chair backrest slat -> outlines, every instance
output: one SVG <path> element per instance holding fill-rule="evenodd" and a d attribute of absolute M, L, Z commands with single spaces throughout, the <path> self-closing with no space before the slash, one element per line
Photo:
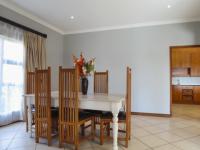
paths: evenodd
<path fill-rule="evenodd" d="M 105 72 L 96 72 L 95 70 L 94 75 L 94 93 L 103 93 L 108 94 L 108 70 Z"/>
<path fill-rule="evenodd" d="M 126 84 L 126 111 L 127 115 L 129 115 L 130 117 L 131 113 L 131 70 L 128 66 L 127 68 L 127 74 L 126 81 L 127 79 Z"/>
<path fill-rule="evenodd" d="M 71 144 L 76 142 L 76 138 L 78 137 L 78 123 L 79 117 L 78 119 L 79 113 L 79 108 L 78 97 L 79 87 L 78 70 L 69 68 L 68 69 L 64 69 L 61 67 L 59 67 L 59 126 L 60 124 L 59 131 L 59 139 L 61 143 L 65 142 L 66 143 L 71 143 Z"/>
<path fill-rule="evenodd" d="M 126 82 L 126 121 L 127 127 L 128 131 L 127 129 L 128 134 L 132 134 L 130 133 L 131 131 L 131 89 L 132 91 L 131 86 L 131 81 L 132 83 L 131 78 L 132 74 L 131 72 L 131 68 L 127 67 L 127 71 L 126 75 L 127 73 Z"/>
<path fill-rule="evenodd" d="M 26 94 L 33 94 L 35 91 L 35 72 L 27 72 L 26 77 Z"/>
<path fill-rule="evenodd" d="M 51 70 L 49 66 L 48 69 L 44 70 L 35 70 L 35 101 L 36 119 L 36 139 L 40 137 L 47 138 L 49 142 L 50 139 L 51 141 Z"/>

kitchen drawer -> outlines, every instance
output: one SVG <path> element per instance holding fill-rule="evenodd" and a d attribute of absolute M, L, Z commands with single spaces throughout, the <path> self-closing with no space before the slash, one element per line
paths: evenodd
<path fill-rule="evenodd" d="M 183 95 L 182 98 L 183 101 L 191 101 L 189 102 L 193 101 L 193 96 Z"/>
<path fill-rule="evenodd" d="M 182 95 L 187 96 L 193 96 L 193 90 L 191 89 L 182 89 Z"/>

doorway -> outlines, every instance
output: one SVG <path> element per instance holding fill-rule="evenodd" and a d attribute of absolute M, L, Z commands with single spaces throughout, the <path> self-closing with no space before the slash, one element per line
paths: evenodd
<path fill-rule="evenodd" d="M 170 114 L 181 115 L 181 113 L 183 113 L 189 115 L 193 114 L 198 113 L 198 107 L 200 111 L 200 45 L 191 45 L 187 46 L 171 46 L 170 49 L 170 102 Z"/>

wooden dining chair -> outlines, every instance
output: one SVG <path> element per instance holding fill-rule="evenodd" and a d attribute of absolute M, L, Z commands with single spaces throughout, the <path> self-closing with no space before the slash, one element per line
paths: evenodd
<path fill-rule="evenodd" d="M 108 70 L 104 71 L 106 72 L 96 72 L 95 70 L 94 75 L 94 94 L 108 94 Z M 96 131 L 96 125 L 100 125 L 100 123 L 101 117 L 103 112 L 101 111 L 93 111 L 91 112 L 95 114 L 95 124 L 94 128 Z"/>
<path fill-rule="evenodd" d="M 59 146 L 62 147 L 64 142 L 65 143 L 72 144 L 74 145 L 76 150 L 80 149 L 79 148 L 79 129 L 81 125 L 91 120 L 92 123 L 91 134 L 93 138 L 93 117 L 94 118 L 92 114 L 85 112 L 79 111 L 79 80 L 77 67 L 76 69 L 69 68 L 68 69 L 64 69 L 61 67 L 59 67 Z"/>
<path fill-rule="evenodd" d="M 108 70 L 105 72 L 96 72 L 95 70 L 94 75 L 94 93 L 97 93 L 108 94 Z"/>
<path fill-rule="evenodd" d="M 108 70 L 104 71 L 106 72 L 96 72 L 95 70 L 94 75 L 94 94 L 108 94 Z M 94 124 L 94 133 L 96 136 L 95 132 L 96 128 L 96 125 L 100 125 L 100 121 L 102 113 L 103 113 L 102 111 L 92 110 L 84 110 L 86 111 L 94 114 L 95 119 Z M 82 128 L 82 132 L 84 136 L 84 131 L 88 126 L 83 125 Z"/>
<path fill-rule="evenodd" d="M 26 77 L 26 94 L 34 94 L 35 90 L 35 72 L 27 72 Z M 26 102 L 26 100 L 24 105 L 25 107 L 25 114 L 26 128 L 26 132 L 28 132 L 28 107 Z M 34 111 L 32 114 L 31 122 L 34 124 L 35 120 L 34 122 Z M 32 132 L 32 129 L 30 129 L 31 131 Z M 30 134 L 32 135 L 32 133 Z"/>
<path fill-rule="evenodd" d="M 35 112 L 36 110 L 35 119 L 35 125 L 36 131 L 35 135 L 36 143 L 40 142 L 39 141 L 39 138 L 46 138 L 48 141 L 48 145 L 51 145 L 51 139 L 52 139 L 51 135 L 52 131 L 51 124 L 51 69 L 49 66 L 48 69 L 44 70 L 40 70 L 36 69 L 35 72 Z"/>
<path fill-rule="evenodd" d="M 127 149 L 128 145 L 128 141 L 130 140 L 131 132 L 131 70 L 128 66 L 127 68 L 126 86 L 126 93 L 125 110 L 120 112 L 119 113 L 118 118 L 118 122 L 121 123 L 125 124 L 125 130 L 119 130 L 119 132 L 125 133 L 125 136 L 123 137 L 118 137 L 119 140 L 121 140 L 125 141 L 125 146 Z M 112 123 L 112 113 L 107 113 L 102 116 L 100 122 L 100 144 L 103 144 L 104 142 L 104 133 L 105 129 L 109 129 L 107 127 L 108 124 L 106 123 Z M 107 131 L 108 133 L 108 130 Z M 110 133 L 110 130 L 109 131 Z"/>

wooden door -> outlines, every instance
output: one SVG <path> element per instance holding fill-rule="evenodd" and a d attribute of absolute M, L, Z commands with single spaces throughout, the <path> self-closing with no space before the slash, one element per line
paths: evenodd
<path fill-rule="evenodd" d="M 191 76 L 196 77 L 200 76 L 200 47 L 197 47 L 193 49 L 191 63 Z"/>

